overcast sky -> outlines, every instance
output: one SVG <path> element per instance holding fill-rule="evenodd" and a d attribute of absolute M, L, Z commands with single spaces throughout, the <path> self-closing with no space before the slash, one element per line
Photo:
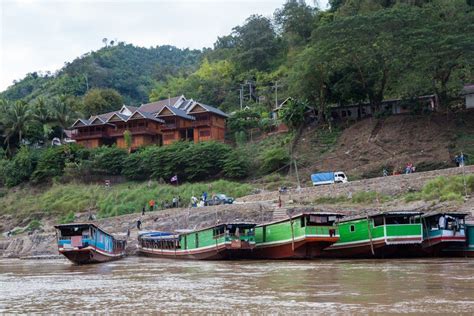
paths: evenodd
<path fill-rule="evenodd" d="M 286 0 L 111 0 L 0 0 L 0 91 L 5 90 L 13 81 L 23 78 L 28 72 L 41 71 L 55 71 L 61 68 L 64 63 L 92 50 L 96 50 L 103 46 L 102 39 L 116 40 L 147 47 L 168 44 L 183 48 L 194 48 L 211 47 L 218 36 L 229 34 L 234 26 L 242 24 L 250 14 L 260 14 L 271 17 L 275 9 L 281 7 Z M 319 0 L 319 6 L 324 9 L 328 0 Z M 313 5 L 314 1 L 308 0 L 308 4 Z"/>

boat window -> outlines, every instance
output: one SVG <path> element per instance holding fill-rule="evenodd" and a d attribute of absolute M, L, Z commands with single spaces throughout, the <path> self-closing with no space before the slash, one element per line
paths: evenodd
<path fill-rule="evenodd" d="M 185 235 L 184 238 L 184 249 L 185 249 L 189 248 L 187 246 L 187 235 Z"/>
<path fill-rule="evenodd" d="M 329 223 L 328 216 L 314 215 L 310 215 L 307 221 L 307 226 L 327 226 Z"/>
<path fill-rule="evenodd" d="M 262 239 L 264 243 L 266 240 L 266 228 L 268 227 L 264 226 L 262 230 Z"/>
<path fill-rule="evenodd" d="M 350 232 L 355 232 L 355 226 L 354 225 L 350 225 Z"/>
<path fill-rule="evenodd" d="M 199 240 L 198 233 L 196 233 L 195 236 L 195 247 L 198 248 L 199 246 Z"/>
<path fill-rule="evenodd" d="M 375 227 L 384 225 L 384 223 L 383 216 L 377 216 L 373 218 L 373 226 Z"/>
<path fill-rule="evenodd" d="M 415 219 L 411 216 L 406 216 L 400 215 L 398 216 L 386 216 L 386 218 L 385 220 L 387 225 L 410 224 L 415 222 Z"/>
<path fill-rule="evenodd" d="M 225 231 L 225 227 L 223 226 L 219 226 L 221 227 L 214 228 L 213 231 L 213 235 L 214 237 L 223 235 Z"/>
<path fill-rule="evenodd" d="M 302 216 L 301 219 L 301 225 L 300 223 L 301 227 L 305 227 L 306 225 L 305 224 L 305 220 L 306 220 L 305 216 Z"/>

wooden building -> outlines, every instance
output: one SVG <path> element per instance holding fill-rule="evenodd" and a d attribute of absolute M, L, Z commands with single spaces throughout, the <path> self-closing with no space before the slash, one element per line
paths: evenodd
<path fill-rule="evenodd" d="M 152 144 L 165 145 L 182 140 L 197 142 L 202 141 L 224 141 L 226 120 L 228 115 L 219 109 L 193 100 L 189 100 L 182 96 L 145 104 L 138 107 L 124 106 L 118 111 L 100 114 L 87 119 L 78 119 L 72 126 L 72 138 L 78 143 L 90 148 L 106 145 L 116 145 L 121 148 L 128 148 L 124 137 L 125 131 L 130 131 L 132 138 L 131 150 L 135 150 L 139 147 Z"/>

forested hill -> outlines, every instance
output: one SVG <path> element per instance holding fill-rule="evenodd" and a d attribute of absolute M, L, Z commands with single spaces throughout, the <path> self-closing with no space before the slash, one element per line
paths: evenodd
<path fill-rule="evenodd" d="M 369 102 L 378 113 L 383 115 L 381 104 L 384 99 L 399 98 L 417 100 L 416 96 L 436 94 L 443 111 L 456 110 L 461 106 L 460 94 L 465 84 L 474 83 L 474 0 L 330 0 L 331 9 L 321 10 L 308 4 L 303 0 L 289 0 L 281 7 L 276 9 L 272 17 L 252 15 L 226 35 L 217 38 L 213 47 L 200 50 L 178 49 L 169 45 L 143 49 L 129 44 L 106 42 L 104 48 L 84 55 L 69 63 L 54 75 L 32 73 L 0 94 L 0 109 L 5 115 L 0 116 L 0 141 L 4 147 L 18 148 L 23 139 L 34 144 L 38 138 L 44 141 L 58 135 L 57 127 L 66 128 L 78 117 L 114 110 L 125 104 L 135 105 L 182 94 L 234 114 L 228 121 L 228 137 L 242 139 L 247 138 L 249 129 L 258 128 L 265 130 L 274 122 L 269 119 L 269 112 L 280 102 L 289 97 L 294 101 L 283 109 L 281 117 L 292 129 L 304 121 L 304 112 L 309 108 L 319 115 L 320 122 L 331 122 L 329 105 Z M 242 105 L 246 110 L 240 111 Z"/>
<path fill-rule="evenodd" d="M 67 62 L 64 67 L 55 74 L 31 72 L 24 78 L 16 82 L 5 91 L 0 94 L 0 98 L 4 98 L 8 100 L 23 100 L 29 102 L 41 96 L 47 98 L 55 97 L 60 95 L 75 96 L 83 96 L 90 88 L 109 88 L 114 89 L 123 96 L 123 101 L 127 104 L 138 104 L 148 101 L 148 95 L 155 81 L 164 79 L 168 76 L 178 74 L 184 76 L 194 71 L 198 67 L 202 52 L 198 50 L 180 49 L 168 45 L 149 48 L 139 47 L 121 42 L 117 43 L 110 41 L 102 49 L 82 55 L 71 62 Z"/>

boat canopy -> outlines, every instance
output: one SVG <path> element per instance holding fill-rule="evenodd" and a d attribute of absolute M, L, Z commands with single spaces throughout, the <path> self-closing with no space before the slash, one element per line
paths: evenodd
<path fill-rule="evenodd" d="M 434 212 L 429 212 L 422 215 L 423 218 L 435 217 L 437 216 L 444 215 L 448 215 L 453 217 L 462 218 L 463 218 L 470 214 L 471 213 L 452 211 L 432 211 Z"/>

